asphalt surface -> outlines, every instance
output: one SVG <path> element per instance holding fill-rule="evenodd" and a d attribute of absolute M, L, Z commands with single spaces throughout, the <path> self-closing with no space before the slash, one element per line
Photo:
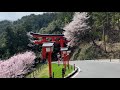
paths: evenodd
<path fill-rule="evenodd" d="M 119 60 L 117 61 L 111 61 L 110 63 L 110 60 L 98 60 L 100 61 L 96 60 L 95 61 L 93 60 L 84 60 L 82 61 L 78 60 L 76 61 L 70 61 L 70 64 L 74 65 L 72 64 L 74 64 L 80 68 L 80 72 L 73 78 L 120 78 L 120 61 Z"/>

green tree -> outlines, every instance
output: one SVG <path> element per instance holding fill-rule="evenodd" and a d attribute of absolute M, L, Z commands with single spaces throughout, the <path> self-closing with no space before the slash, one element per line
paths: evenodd
<path fill-rule="evenodd" d="M 6 43 L 5 41 L 7 52 L 6 50 L 7 55 L 9 52 L 11 56 L 12 55 L 15 53 L 15 47 L 16 49 L 15 44 L 15 37 L 12 27 L 9 26 L 5 29 L 6 33 L 5 37 L 6 39 Z M 8 55 L 8 57 L 9 57 L 9 56 Z"/>

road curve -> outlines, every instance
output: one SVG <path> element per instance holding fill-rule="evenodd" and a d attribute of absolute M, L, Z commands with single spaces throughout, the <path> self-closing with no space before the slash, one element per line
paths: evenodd
<path fill-rule="evenodd" d="M 95 60 L 96 61 L 92 60 L 83 60 L 85 61 L 81 60 L 83 61 L 78 60 L 76 61 L 70 61 L 70 64 L 73 65 L 74 64 L 79 67 L 81 71 L 73 78 L 120 78 L 120 62 L 111 62 L 107 60 L 108 61 L 103 60 L 105 61 L 101 61 Z"/>

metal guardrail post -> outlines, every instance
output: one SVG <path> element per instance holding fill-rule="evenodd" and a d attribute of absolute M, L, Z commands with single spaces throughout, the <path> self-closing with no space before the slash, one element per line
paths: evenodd
<path fill-rule="evenodd" d="M 111 59 L 110 57 L 110 61 L 111 63 Z"/>
<path fill-rule="evenodd" d="M 75 69 L 75 63 L 74 65 L 74 71 Z"/>
<path fill-rule="evenodd" d="M 66 69 L 62 68 L 62 78 L 64 78 L 65 70 Z"/>
<path fill-rule="evenodd" d="M 53 79 L 54 77 L 54 71 L 53 73 Z"/>

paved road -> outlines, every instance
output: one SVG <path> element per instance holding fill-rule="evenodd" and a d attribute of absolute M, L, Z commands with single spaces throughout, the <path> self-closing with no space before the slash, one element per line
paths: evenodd
<path fill-rule="evenodd" d="M 120 62 L 119 61 L 117 62 L 112 61 L 112 62 L 106 60 L 105 62 L 105 60 L 103 61 L 104 60 L 100 61 L 95 60 L 97 61 L 91 60 L 86 60 L 84 61 L 69 61 L 71 62 L 69 63 L 73 65 L 74 64 L 79 67 L 80 67 L 81 71 L 74 77 L 77 78 L 120 78 Z"/>

